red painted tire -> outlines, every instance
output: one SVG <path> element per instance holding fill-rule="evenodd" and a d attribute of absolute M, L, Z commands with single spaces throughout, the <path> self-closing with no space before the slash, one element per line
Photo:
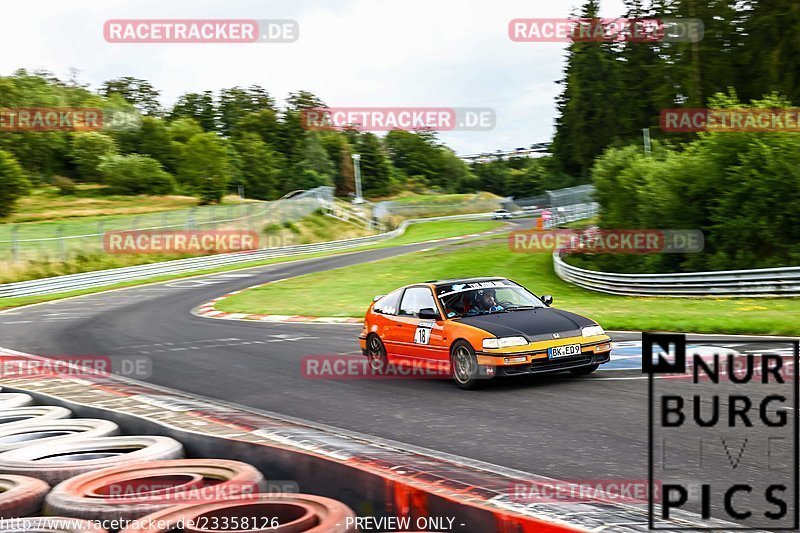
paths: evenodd
<path fill-rule="evenodd" d="M 48 484 L 41 480 L 25 476 L 5 475 L 0 474 L 0 519 L 25 517 L 39 512 L 43 501 L 49 489 Z"/>
<path fill-rule="evenodd" d="M 0 533 L 109 533 L 97 523 L 70 518 L 47 516 L 32 517 L 13 519 L 0 521 Z"/>
<path fill-rule="evenodd" d="M 34 404 L 33 399 L 30 395 L 22 393 L 0 393 L 0 410 L 3 410 L 28 406 Z"/>
<path fill-rule="evenodd" d="M 34 406 L 32 407 L 22 407 L 4 410 L 0 411 L 0 428 L 6 429 L 12 425 L 26 422 L 48 420 L 53 420 L 70 418 L 73 414 L 70 410 L 63 407 L 53 406 Z"/>
<path fill-rule="evenodd" d="M 247 496 L 258 493 L 266 488 L 263 475 L 251 465 L 237 461 L 210 459 L 184 459 L 138 463 L 88 472 L 71 478 L 55 486 L 46 498 L 45 513 L 97 520 L 132 520 L 179 504 L 213 502 L 241 495 Z"/>
<path fill-rule="evenodd" d="M 142 525 L 142 529 L 126 528 L 120 533 L 166 533 L 174 528 L 155 529 L 155 524 L 162 526 L 183 524 L 185 533 L 215 533 L 235 530 L 239 533 L 264 531 L 274 533 L 337 533 L 356 530 L 351 524 L 348 529 L 347 518 L 354 519 L 356 514 L 343 503 L 327 498 L 303 494 L 281 495 L 260 494 L 245 498 L 234 498 L 217 502 L 175 506 L 141 518 L 138 523 Z M 154 524 L 153 529 L 145 527 L 150 524 Z"/>
<path fill-rule="evenodd" d="M 31 421 L 0 425 L 0 453 L 30 445 L 62 441 L 68 439 L 104 437 L 113 436 L 119 434 L 119 428 L 115 422 L 98 419 L 68 419 L 39 421 L 35 419 Z"/>
<path fill-rule="evenodd" d="M 169 437 L 151 436 L 117 436 L 86 439 L 79 439 L 33 445 L 5 452 L 0 454 L 0 473 L 24 474 L 41 479 L 53 485 L 82 473 L 112 466 L 119 466 L 136 462 L 182 458 L 184 454 L 183 447 L 179 442 Z"/>

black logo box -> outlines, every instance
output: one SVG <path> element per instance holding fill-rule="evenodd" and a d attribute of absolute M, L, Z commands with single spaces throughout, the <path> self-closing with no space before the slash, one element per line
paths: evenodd
<path fill-rule="evenodd" d="M 798 440 L 798 429 L 800 425 L 800 366 L 800 341 L 788 338 L 784 340 L 764 339 L 755 337 L 749 340 L 762 344 L 793 346 L 793 397 L 794 477 L 794 524 L 790 527 L 773 528 L 768 530 L 762 527 L 655 527 L 654 512 L 654 445 L 654 382 L 656 373 L 686 373 L 686 350 L 687 338 L 686 334 L 651 333 L 642 332 L 642 357 L 643 373 L 648 373 L 648 529 L 658 531 L 796 531 L 800 528 L 800 440 Z M 670 361 L 659 357 L 658 362 L 653 362 L 653 345 L 659 346 L 666 353 L 670 353 L 670 347 L 675 346 L 675 361 Z M 698 344 L 708 344 L 708 341 L 687 339 L 691 342 Z M 744 338 L 740 340 L 744 345 L 749 339 Z"/>

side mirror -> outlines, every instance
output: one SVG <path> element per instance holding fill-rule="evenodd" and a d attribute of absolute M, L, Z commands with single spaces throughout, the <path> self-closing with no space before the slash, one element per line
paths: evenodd
<path fill-rule="evenodd" d="M 541 298 L 542 302 L 548 307 L 552 305 L 553 301 L 553 297 L 550 295 L 543 295 Z"/>
<path fill-rule="evenodd" d="M 440 320 L 440 316 L 438 312 L 432 308 L 421 308 L 418 313 L 418 318 L 426 320 Z"/>

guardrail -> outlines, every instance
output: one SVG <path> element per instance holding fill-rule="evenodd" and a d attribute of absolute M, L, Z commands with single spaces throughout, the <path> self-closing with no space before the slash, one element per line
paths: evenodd
<path fill-rule="evenodd" d="M 610 273 L 585 269 L 570 265 L 564 261 L 561 253 L 557 252 L 553 255 L 554 270 L 561 279 L 586 289 L 609 294 L 631 296 L 684 297 L 783 297 L 800 296 L 800 267 L 795 267 L 668 274 L 634 274 Z"/>
<path fill-rule="evenodd" d="M 181 259 L 150 264 L 96 271 L 0 285 L 0 297 L 11 297 L 47 294 L 106 286 L 122 282 L 146 279 L 166 275 L 205 270 L 231 264 L 251 262 L 272 258 L 353 248 L 380 242 L 403 234 L 410 224 L 441 220 L 474 219 L 488 219 L 491 214 L 469 214 L 467 215 L 456 215 L 404 221 L 399 227 L 392 231 L 376 235 L 320 243 L 288 246 Z"/>

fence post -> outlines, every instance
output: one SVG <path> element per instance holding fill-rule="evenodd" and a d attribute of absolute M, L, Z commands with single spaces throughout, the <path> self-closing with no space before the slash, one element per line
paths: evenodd
<path fill-rule="evenodd" d="M 12 259 L 16 262 L 19 258 L 19 250 L 18 233 L 18 229 L 19 229 L 18 225 L 14 224 L 11 229 L 11 239 Z"/>
<path fill-rule="evenodd" d="M 66 242 L 64 238 L 64 224 L 59 224 L 57 227 L 57 238 L 59 243 L 61 259 L 62 261 L 66 261 L 67 257 Z"/>

